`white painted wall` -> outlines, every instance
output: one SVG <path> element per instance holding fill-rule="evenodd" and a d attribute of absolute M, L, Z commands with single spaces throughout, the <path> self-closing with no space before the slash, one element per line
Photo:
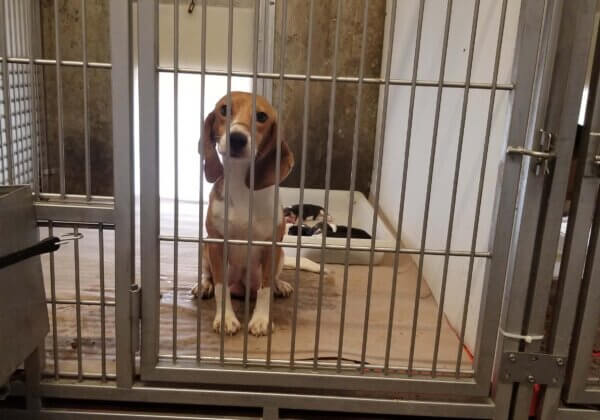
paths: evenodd
<path fill-rule="evenodd" d="M 203 120 L 212 109 L 214 105 L 227 91 L 227 80 L 225 76 L 206 75 L 204 98 L 205 104 L 204 115 L 200 116 L 201 75 L 180 73 L 178 77 L 178 152 L 179 200 L 199 202 L 200 172 L 199 158 L 197 147 Z M 160 72 L 159 77 L 159 115 L 160 197 L 170 199 L 174 198 L 174 78 L 172 73 Z M 200 70 L 201 66 L 202 6 L 197 6 L 192 14 L 187 13 L 188 2 L 179 2 L 179 68 Z M 221 6 L 208 6 L 207 11 L 206 67 L 210 71 L 227 71 L 227 46 L 228 8 Z M 247 7 L 235 7 L 234 12 L 232 60 L 233 71 L 252 71 L 252 54 L 254 23 L 254 9 Z M 173 68 L 173 4 L 160 2 L 159 7 L 159 66 Z M 231 90 L 252 91 L 252 78 L 233 77 Z M 137 129 L 135 133 L 136 157 L 136 184 L 139 183 L 139 166 L 137 148 L 139 144 Z M 212 186 L 205 181 L 203 201 L 207 201 Z M 137 112 L 137 99 L 134 104 Z M 135 95 L 137 97 L 137 83 Z"/>
<path fill-rule="evenodd" d="M 426 246 L 430 249 L 445 249 L 464 89 L 444 88 L 442 98 L 438 138 L 435 158 Z M 437 88 L 418 87 L 416 91 L 412 137 L 408 168 L 405 211 L 401 234 L 403 245 L 412 248 L 420 248 L 435 110 Z M 473 89 L 469 95 L 452 242 L 452 250 L 470 250 L 490 91 Z M 382 213 L 397 227 L 410 93 L 410 87 L 395 86 L 390 89 L 385 135 L 380 202 Z M 506 141 L 510 94 L 499 90 L 496 95 L 477 244 L 477 251 L 488 251 L 492 209 L 498 169 Z M 491 83 L 502 2 L 494 0 L 481 0 L 472 74 L 472 82 Z M 460 0 L 453 3 L 445 77 L 446 81 L 464 82 L 465 78 L 472 21 L 474 0 Z M 418 80 L 438 80 L 447 0 L 430 0 L 426 2 L 418 75 Z M 418 13 L 418 1 L 399 0 L 394 33 L 394 50 L 392 58 L 392 78 L 411 79 Z M 458 330 L 461 323 L 468 269 L 468 258 L 451 257 L 449 265 L 445 313 L 452 326 Z M 510 83 L 520 4 L 520 0 L 509 0 L 499 74 L 499 83 Z M 470 350 L 474 348 L 481 297 L 485 261 L 475 260 L 474 271 L 466 334 L 466 343 Z M 426 256 L 424 260 L 424 277 L 439 302 L 444 258 L 436 256 Z M 386 52 L 384 47 L 384 66 Z"/>

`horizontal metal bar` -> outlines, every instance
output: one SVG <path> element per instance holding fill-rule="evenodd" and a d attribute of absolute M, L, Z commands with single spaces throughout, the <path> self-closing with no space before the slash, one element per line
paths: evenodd
<path fill-rule="evenodd" d="M 592 408 L 574 407 L 558 407 L 556 420 L 597 420 L 600 416 L 600 411 Z"/>
<path fill-rule="evenodd" d="M 41 397 L 50 398 L 99 401 L 144 402 L 150 401 L 158 403 L 220 406 L 255 407 L 274 406 L 279 408 L 303 410 L 319 410 L 337 412 L 350 412 L 380 414 L 415 415 L 441 417 L 478 418 L 492 418 L 494 413 L 494 403 L 490 398 L 472 399 L 465 401 L 447 401 L 418 399 L 380 398 L 336 396 L 329 396 L 320 394 L 268 392 L 254 392 L 231 390 L 215 390 L 156 387 L 135 383 L 133 387 L 128 389 L 117 388 L 112 384 L 103 384 L 99 382 L 91 384 L 74 384 L 67 381 L 48 382 L 44 380 L 40 385 Z M 24 393 L 23 387 L 17 387 L 14 392 Z"/>
<path fill-rule="evenodd" d="M 258 72 L 256 76 L 260 79 L 281 79 L 281 73 L 265 72 Z M 343 83 L 359 83 L 359 78 L 351 76 L 336 76 L 335 81 Z M 333 80 L 333 76 L 311 74 L 308 80 L 315 81 L 327 82 Z M 294 80 L 303 81 L 307 79 L 307 75 L 301 74 L 283 74 L 283 80 Z M 466 82 L 461 82 L 443 81 L 441 85 L 447 88 L 465 88 Z M 400 79 L 389 79 L 389 85 L 411 86 L 414 83 L 410 80 Z M 430 87 L 437 87 L 440 85 L 439 81 L 435 81 L 417 80 L 415 86 Z M 469 89 L 478 89 L 491 90 L 493 85 L 489 83 L 470 83 Z M 362 82 L 368 84 L 374 84 L 383 85 L 387 82 L 382 78 L 361 78 Z M 187 68 L 178 68 L 177 72 L 181 74 L 202 74 L 202 70 Z M 240 77 L 253 78 L 255 73 L 242 71 L 232 71 L 232 77 Z M 217 76 L 226 76 L 229 74 L 225 71 L 213 70 L 208 70 L 203 74 Z M 498 84 L 495 89 L 499 90 L 510 91 L 514 89 L 514 84 Z M 159 66 L 157 68 L 158 72 L 173 73 L 175 68 Z"/>
<path fill-rule="evenodd" d="M 327 371 L 338 372 L 337 360 L 319 360 L 319 371 L 323 370 Z M 351 371 L 359 371 L 360 367 L 359 362 L 345 361 L 340 364 L 342 370 Z M 265 359 L 259 359 L 247 358 L 245 367 L 265 367 Z M 225 357 L 223 361 L 231 366 L 241 366 L 244 362 L 244 358 L 232 357 Z M 307 368 L 313 369 L 313 360 L 300 360 L 296 359 L 294 362 L 294 367 Z M 271 359 L 271 366 L 286 368 L 290 368 L 290 361 L 282 359 Z M 417 377 L 422 376 L 430 376 L 432 371 L 431 368 L 423 368 L 415 367 L 413 370 Z M 439 369 L 436 371 L 441 377 L 456 378 L 454 369 Z M 401 367 L 393 367 L 388 369 L 389 373 L 394 374 L 405 374 L 408 369 Z M 474 370 L 470 369 L 465 369 L 461 371 L 461 378 L 466 379 L 472 378 L 474 374 Z M 213 363 L 220 362 L 221 358 L 217 357 L 203 356 L 201 360 L 207 363 Z M 385 366 L 381 364 L 366 364 L 366 370 L 374 370 L 381 371 Z M 177 360 L 197 360 L 196 356 L 188 355 L 178 355 Z M 159 360 L 172 361 L 172 354 L 159 354 Z"/>
<path fill-rule="evenodd" d="M 113 307 L 116 305 L 114 301 L 106 301 L 103 305 L 103 303 L 99 301 L 87 300 L 81 300 L 78 304 L 85 306 L 106 306 Z M 46 299 L 46 304 L 51 304 L 53 303 L 59 305 L 75 305 L 78 303 L 76 300 L 68 299 L 58 299 L 54 300 L 50 299 Z"/>
<path fill-rule="evenodd" d="M 53 227 L 58 228 L 72 228 L 76 226 L 83 229 L 99 229 L 99 222 L 84 222 L 62 221 L 55 221 L 50 218 Z M 37 227 L 44 227 L 49 226 L 50 222 L 49 220 L 37 219 Z M 114 230 L 114 224 L 102 224 L 104 230 Z"/>
<path fill-rule="evenodd" d="M 193 414 L 167 413 L 155 414 L 150 414 L 144 413 L 138 410 L 124 409 L 116 410 L 112 408 L 108 410 L 100 408 L 88 409 L 71 407 L 51 408 L 45 408 L 35 411 L 35 418 L 41 420 L 61 420 L 66 419 L 75 420 L 79 419 L 92 420 L 102 420 L 109 418 L 116 420 L 183 420 L 201 420 L 215 417 L 200 416 Z M 3 419 L 7 420 L 27 418 L 32 412 L 21 409 L 6 409 L 3 413 Z M 236 416 L 235 418 L 243 419 L 247 417 L 240 417 Z"/>
<path fill-rule="evenodd" d="M 476 252 L 472 253 L 469 251 L 451 251 L 431 249 L 427 249 L 423 251 L 425 255 L 445 255 L 461 257 L 491 258 L 492 254 L 489 252 Z M 375 247 L 374 252 L 393 253 L 398 252 L 402 254 L 421 254 L 421 249 L 405 248 L 401 248 L 397 250 L 393 247 Z M 354 251 L 371 251 L 371 246 L 353 246 L 347 247 L 344 245 L 327 245 L 324 249 L 345 251 L 346 249 Z M 198 237 L 178 236 L 178 242 L 199 243 Z M 228 239 L 227 243 L 233 245 L 248 245 L 248 240 L 243 239 Z M 303 242 L 300 248 L 309 249 L 321 249 L 321 244 Z M 273 246 L 273 241 L 261 241 L 255 240 L 250 242 L 252 246 Z M 275 242 L 275 246 L 286 248 L 297 248 L 296 242 L 292 243 L 284 242 Z M 203 238 L 202 243 L 224 243 L 224 240 L 219 238 Z M 162 234 L 159 239 L 166 242 L 173 242 L 175 237 Z"/>
<path fill-rule="evenodd" d="M 70 372 L 60 372 L 57 378 L 64 379 L 78 379 L 78 373 L 73 371 L 74 372 Z M 89 380 L 93 381 L 102 379 L 102 375 L 98 373 L 99 374 L 93 373 L 83 373 L 83 380 Z M 116 379 L 116 374 L 107 374 L 105 378 L 112 380 Z M 49 378 L 54 378 L 53 374 L 44 373 L 42 377 Z"/>
<path fill-rule="evenodd" d="M 40 193 L 40 201 L 51 201 L 59 203 L 84 204 L 107 204 L 114 205 L 114 197 L 108 196 L 92 195 L 89 199 L 86 195 L 76 194 L 66 194 L 63 196 L 57 193 Z"/>
<path fill-rule="evenodd" d="M 556 158 L 556 154 L 551 152 L 545 152 L 529 149 L 519 146 L 509 146 L 506 151 L 507 154 L 527 155 L 528 156 L 540 159 L 549 160 Z"/>
<path fill-rule="evenodd" d="M 489 384 L 483 383 L 477 383 L 471 378 L 442 378 L 414 377 L 410 378 L 405 376 L 392 377 L 366 371 L 362 374 L 346 372 L 335 373 L 319 372 L 312 370 L 301 371 L 289 368 L 252 368 L 232 367 L 219 363 L 215 363 L 210 367 L 198 367 L 195 360 L 181 360 L 174 363 L 167 361 L 159 361 L 155 368 L 146 373 L 145 380 L 150 381 L 174 383 L 235 384 L 242 386 L 265 386 L 295 388 L 293 387 L 328 389 L 379 392 L 402 392 L 453 395 L 488 396 Z"/>
<path fill-rule="evenodd" d="M 34 202 L 35 213 L 38 220 L 55 220 L 65 222 L 90 223 L 100 224 L 115 225 L 114 210 L 112 206 L 96 204 L 88 204 L 84 205 L 80 204 L 42 202 L 41 202 Z"/>
<path fill-rule="evenodd" d="M 84 61 L 68 60 L 60 60 L 60 65 L 67 67 L 84 67 Z M 87 65 L 88 68 L 93 68 L 112 69 L 112 63 L 100 62 L 88 62 Z M 31 62 L 30 58 L 8 57 L 6 61 L 9 63 L 20 64 L 30 64 Z M 33 64 L 44 65 L 56 65 L 56 59 L 42 59 L 38 58 L 33 60 Z M 5 58 L 0 57 L 0 62 Z"/>

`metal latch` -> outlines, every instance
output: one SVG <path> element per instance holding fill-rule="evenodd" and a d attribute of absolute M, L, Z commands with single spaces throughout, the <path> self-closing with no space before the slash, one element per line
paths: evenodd
<path fill-rule="evenodd" d="M 545 385 L 552 387 L 559 386 L 563 382 L 565 374 L 566 358 L 546 354 L 536 353 L 510 352 L 504 352 L 502 358 L 500 372 L 500 378 L 502 382 L 515 383 L 525 383 Z"/>
<path fill-rule="evenodd" d="M 549 165 L 550 161 L 554 160 L 556 156 L 553 150 L 553 136 L 551 132 L 541 129 L 540 130 L 541 135 L 540 140 L 540 146 L 541 150 L 533 150 L 518 146 L 508 146 L 506 153 L 510 154 L 526 155 L 536 159 L 534 169 L 535 174 L 538 175 L 542 173 L 547 176 L 550 172 Z"/>
<path fill-rule="evenodd" d="M 137 284 L 132 284 L 130 288 L 130 304 L 131 314 L 130 318 L 131 320 L 132 342 L 132 347 L 134 351 L 140 351 L 140 331 L 141 309 L 141 287 Z"/>

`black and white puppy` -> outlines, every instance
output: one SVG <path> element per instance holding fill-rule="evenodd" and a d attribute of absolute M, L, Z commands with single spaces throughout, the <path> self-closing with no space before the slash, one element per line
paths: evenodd
<path fill-rule="evenodd" d="M 307 220 L 313 220 L 313 221 L 325 219 L 325 211 L 323 207 L 317 205 L 311 204 L 303 204 L 303 209 L 302 213 L 303 219 L 302 221 Z M 294 205 L 289 207 L 285 207 L 283 210 L 286 223 L 296 223 L 298 218 L 300 214 L 300 207 L 298 203 Z M 332 220 L 330 214 L 327 218 L 328 222 Z"/>

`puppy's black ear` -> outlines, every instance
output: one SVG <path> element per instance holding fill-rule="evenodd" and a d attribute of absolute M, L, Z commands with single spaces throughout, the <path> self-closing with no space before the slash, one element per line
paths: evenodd
<path fill-rule="evenodd" d="M 214 132 L 213 127 L 215 119 L 215 111 L 212 111 L 205 120 L 203 129 L 202 140 L 203 155 L 205 170 L 205 176 L 207 181 L 213 183 L 220 177 L 223 175 L 223 167 L 219 159 L 216 149 L 216 140 L 214 137 Z"/>
<path fill-rule="evenodd" d="M 254 190 L 260 190 L 266 188 L 275 184 L 276 180 L 276 170 L 277 152 L 277 123 L 274 122 L 269 133 L 259 147 L 255 161 L 255 178 Z M 280 161 L 279 182 L 285 180 L 291 171 L 294 165 L 294 156 L 286 142 L 282 139 L 280 142 Z M 246 175 L 246 186 L 250 189 L 250 170 Z"/>

